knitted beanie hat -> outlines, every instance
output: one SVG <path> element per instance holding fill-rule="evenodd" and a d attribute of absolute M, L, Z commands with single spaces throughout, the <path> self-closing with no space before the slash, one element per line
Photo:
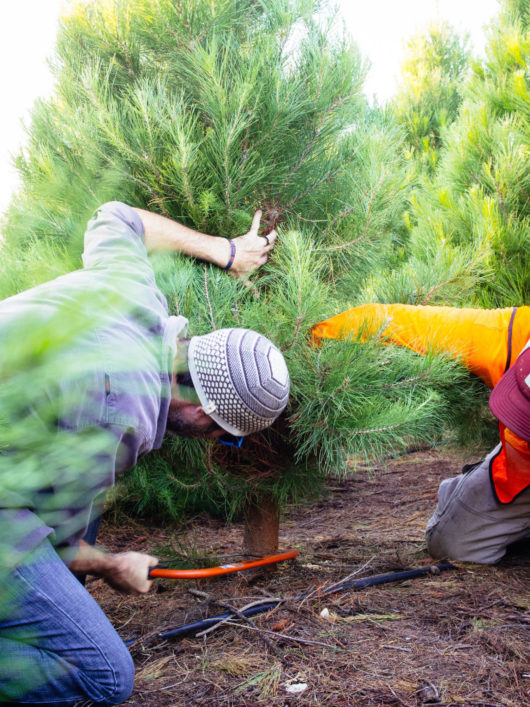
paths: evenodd
<path fill-rule="evenodd" d="M 237 436 L 245 436 L 270 426 L 287 405 L 290 384 L 288 371 L 283 355 L 266 337 L 247 329 L 231 328 L 218 330 L 206 335 L 193 337 L 190 341 L 188 352 L 188 362 L 190 374 L 204 411 L 226 431 Z"/>

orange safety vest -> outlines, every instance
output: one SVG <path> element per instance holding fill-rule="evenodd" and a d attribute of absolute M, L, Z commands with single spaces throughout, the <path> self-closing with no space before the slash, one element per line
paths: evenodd
<path fill-rule="evenodd" d="M 369 304 L 353 308 L 313 326 L 310 332 L 313 340 L 326 339 L 365 338 L 379 336 L 384 342 L 400 345 L 422 354 L 430 350 L 442 350 L 462 360 L 469 370 L 481 378 L 492 389 L 516 359 L 530 338 L 530 306 L 492 310 L 395 304 Z M 495 496 L 500 503 L 510 503 L 521 493 L 530 487 L 530 445 L 499 423 L 502 448 L 490 463 L 490 475 Z"/>

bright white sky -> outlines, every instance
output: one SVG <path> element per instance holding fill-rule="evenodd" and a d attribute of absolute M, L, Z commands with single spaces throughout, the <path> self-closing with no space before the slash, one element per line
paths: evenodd
<path fill-rule="evenodd" d="M 5 210 L 17 181 L 10 157 L 25 142 L 21 121 L 27 118 L 29 110 L 37 97 L 49 95 L 53 85 L 46 61 L 53 51 L 60 9 L 69 0 L 16 0 L 12 2 L 0 2 L 0 64 L 2 68 L 2 108 L 0 112 L 0 214 Z M 498 12 L 498 0 L 336 0 L 348 28 L 364 56 L 370 59 L 373 65 L 364 88 L 368 96 L 374 95 L 382 102 L 394 93 L 404 44 L 411 35 L 420 31 L 432 20 L 448 20 L 460 32 L 469 32 L 475 52 L 482 52 L 484 44 L 483 26 Z"/>

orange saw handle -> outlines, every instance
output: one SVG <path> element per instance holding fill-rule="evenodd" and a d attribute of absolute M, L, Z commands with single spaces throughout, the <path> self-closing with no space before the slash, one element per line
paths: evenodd
<path fill-rule="evenodd" d="M 210 568 L 200 569 L 171 569 L 157 566 L 149 570 L 148 579 L 160 578 L 183 579 L 207 578 L 252 569 L 258 567 L 276 563 L 297 557 L 299 553 L 297 550 L 290 550 L 281 553 L 264 557 L 256 560 L 234 563 Z"/>

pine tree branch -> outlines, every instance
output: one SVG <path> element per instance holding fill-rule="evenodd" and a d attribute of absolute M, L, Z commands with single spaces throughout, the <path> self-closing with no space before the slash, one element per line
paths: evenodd
<path fill-rule="evenodd" d="M 193 210 L 195 207 L 195 202 L 194 202 L 189 181 L 188 174 L 186 166 L 186 162 L 183 158 L 181 161 L 181 166 L 184 188 L 189 207 Z"/>
<path fill-rule="evenodd" d="M 525 198 L 527 203 L 530 203 L 530 197 L 526 191 L 521 183 L 520 182 L 519 187 L 522 193 Z"/>
<path fill-rule="evenodd" d="M 180 486 L 186 489 L 192 489 L 197 488 L 201 486 L 201 482 L 200 481 L 193 484 L 187 484 L 181 481 L 176 477 L 170 473 L 168 472 L 167 471 L 167 476 L 176 483 Z"/>
<path fill-rule="evenodd" d="M 401 380 L 394 383 L 382 384 L 381 388 L 389 388 L 400 387 L 405 385 L 423 380 L 425 380 L 426 376 L 424 373 L 420 375 L 414 376 L 407 379 Z"/>
<path fill-rule="evenodd" d="M 232 184 L 232 180 L 229 174 L 229 151 L 233 137 L 236 131 L 236 127 L 242 111 L 244 98 L 242 96 L 236 114 L 233 118 L 231 128 L 227 138 L 224 150 L 224 157 L 223 164 L 225 175 L 225 191 L 226 213 L 228 217 L 232 208 L 231 203 L 230 187 Z"/>
<path fill-rule="evenodd" d="M 247 125 L 244 138 L 241 145 L 242 149 L 242 154 L 238 166 L 238 170 L 241 174 L 241 178 L 237 185 L 237 192 L 241 189 L 244 172 L 244 168 L 249 155 L 248 143 L 250 130 L 250 120 Z M 255 144 L 252 148 L 255 149 Z M 250 119 L 250 113 L 249 116 Z"/>
<path fill-rule="evenodd" d="M 138 85 L 139 83 L 138 79 L 133 69 L 132 65 L 132 61 L 126 45 L 124 44 L 116 37 L 117 44 L 121 48 L 123 52 L 125 57 L 126 63 L 125 67 L 128 73 L 134 84 Z"/>
<path fill-rule="evenodd" d="M 361 430 L 357 430 L 353 429 L 349 430 L 348 434 L 359 435 L 365 435 L 378 433 L 385 432 L 399 428 L 406 424 L 406 421 L 395 424 L 377 428 L 373 428 Z"/>
<path fill-rule="evenodd" d="M 346 216 L 354 212 L 355 210 L 355 206 L 352 206 L 352 207 L 345 210 L 339 214 L 333 219 L 329 225 L 329 228 L 332 229 L 335 224 L 340 220 Z"/>
<path fill-rule="evenodd" d="M 303 319 L 303 315 L 299 314 L 296 321 L 295 330 L 292 338 L 290 343 L 282 350 L 287 351 L 294 345 L 294 344 L 298 336 L 301 326 Z"/>
<path fill-rule="evenodd" d="M 176 15 L 188 33 L 190 41 L 194 45 L 199 45 L 207 34 L 207 27 L 201 32 L 197 34 L 193 32 L 189 23 L 184 20 L 184 11 L 182 7 L 182 3 L 177 0 L 172 0 L 177 10 Z M 178 46 L 189 51 L 191 46 L 186 45 L 181 42 L 179 34 L 168 25 L 165 26 L 167 27 L 169 34 L 178 40 Z M 214 3 L 212 1 L 212 8 L 214 7 Z"/>
<path fill-rule="evenodd" d="M 282 189 L 286 190 L 294 175 L 303 163 L 315 144 L 319 137 L 327 117 L 329 117 L 335 110 L 338 107 L 357 94 L 355 92 L 336 100 L 334 104 L 323 114 L 320 121 L 315 129 L 314 135 L 306 146 L 298 160 L 287 176 Z"/>
<path fill-rule="evenodd" d="M 502 213 L 506 222 L 508 222 L 509 218 L 509 216 L 506 209 L 503 197 L 501 188 L 497 181 L 494 178 L 494 182 L 498 197 L 498 198 Z"/>
<path fill-rule="evenodd" d="M 401 380 L 391 383 L 383 383 L 380 385 L 368 385 L 362 386 L 363 389 L 368 390 L 390 389 L 405 386 L 409 384 L 424 380 L 428 378 L 427 374 L 421 374 L 405 379 Z"/>
<path fill-rule="evenodd" d="M 302 221 L 308 223 L 314 223 L 312 224 L 319 223 L 327 223 L 328 219 L 312 219 L 303 217 L 302 215 L 296 212 L 293 212 L 296 217 Z"/>
<path fill-rule="evenodd" d="M 338 173 L 341 171 L 342 167 L 338 167 L 325 175 L 319 180 L 313 184 L 301 194 L 295 198 L 293 200 L 283 207 L 282 211 L 284 212 L 291 208 L 292 206 L 305 197 L 317 188 L 322 184 L 331 179 Z"/>
<path fill-rule="evenodd" d="M 334 390 L 326 396 L 323 400 L 319 400 L 320 404 L 322 408 L 333 398 L 335 397 L 345 390 L 350 384 L 350 378 L 346 377 L 338 389 Z M 321 381 L 322 382 L 326 379 L 323 377 Z"/>
<path fill-rule="evenodd" d="M 146 191 L 151 198 L 148 203 L 149 206 L 156 204 L 160 209 L 164 216 L 169 218 L 171 217 L 170 213 L 163 203 L 169 199 L 161 195 L 154 191 L 152 187 L 147 183 L 140 178 L 134 175 L 123 173 L 126 178 L 130 178 L 134 181 L 141 185 Z"/>
<path fill-rule="evenodd" d="M 458 275 L 457 275 L 431 288 L 423 300 L 418 304 L 422 306 L 426 305 L 431 298 L 435 292 L 444 287 L 458 281 Z"/>
<path fill-rule="evenodd" d="M 112 142 L 124 153 L 130 156 L 135 160 L 139 159 L 145 161 L 154 172 L 159 181 L 163 183 L 162 176 L 154 164 L 152 160 L 147 154 L 137 139 L 137 143 L 142 154 L 138 154 L 113 131 L 109 127 L 102 119 L 99 123 L 103 131 Z M 95 105 L 99 117 L 105 115 L 106 110 L 94 91 L 91 87 L 85 87 L 86 92 L 92 99 L 92 101 Z M 167 196 L 163 196 L 154 192 L 152 188 L 135 175 L 132 179 L 142 184 L 149 192 L 154 197 L 152 201 L 161 204 L 167 199 Z M 168 193 L 172 195 L 175 200 L 178 201 L 178 196 L 175 191 L 166 185 L 164 185 Z M 109 157 L 99 149 L 99 152 L 107 162 Z M 163 207 L 164 215 L 169 216 L 169 212 Z M 127 177 L 132 177 L 128 173 Z"/>
<path fill-rule="evenodd" d="M 212 445 L 208 445 L 206 449 L 205 461 L 205 465 L 208 471 L 211 475 L 215 476 L 217 475 L 213 465 L 213 454 Z"/>
<path fill-rule="evenodd" d="M 164 181 L 163 175 L 153 161 L 151 157 L 137 140 L 137 143 L 141 153 L 143 159 L 151 169 L 155 176 L 161 184 L 163 184 L 165 191 L 169 194 L 178 202 L 179 200 L 179 196 L 172 188 L 167 185 Z"/>
<path fill-rule="evenodd" d="M 165 207 L 163 203 L 169 199 L 153 190 L 151 186 L 139 177 L 128 172 L 121 170 L 120 172 L 125 180 L 131 180 L 141 185 L 146 191 L 151 198 L 148 204 L 157 204 L 165 216 L 170 217 L 169 211 Z M 103 163 L 110 163 L 109 155 L 102 150 L 94 143 L 91 147 L 102 159 Z M 138 157 L 135 152 L 129 149 L 125 145 L 121 144 L 120 147 L 137 157 Z"/>
<path fill-rule="evenodd" d="M 116 43 L 123 53 L 125 58 L 124 67 L 131 78 L 136 85 L 139 83 L 135 73 L 132 67 L 132 63 L 129 52 L 124 44 L 120 41 L 118 36 L 116 34 L 115 39 Z M 105 46 L 106 46 L 113 56 L 116 56 L 116 49 L 104 36 L 100 35 L 100 39 Z"/>
<path fill-rule="evenodd" d="M 302 288 L 298 282 L 298 315 L 293 336 L 291 341 L 284 350 L 289 350 L 294 344 L 297 338 L 300 331 L 301 326 L 303 319 L 303 293 Z M 300 258 L 299 251 L 298 247 L 296 247 L 297 255 L 297 261 L 299 262 Z"/>
<path fill-rule="evenodd" d="M 269 138 L 274 131 L 280 117 L 279 111 L 274 118 L 273 122 L 269 130 L 260 137 L 260 139 L 255 142 L 253 142 L 252 147 L 253 151 L 257 151 L 257 150 L 264 141 Z"/>
<path fill-rule="evenodd" d="M 365 228 L 363 234 L 354 240 L 347 243 L 334 246 L 330 246 L 323 248 L 318 248 L 314 250 L 317 252 L 328 252 L 346 249 L 355 245 L 364 239 L 367 233 L 367 228 Z"/>
<path fill-rule="evenodd" d="M 368 233 L 370 225 L 372 208 L 376 195 L 388 173 L 388 168 L 382 174 L 372 193 L 368 204 L 365 229 L 360 237 L 348 243 L 335 246 L 332 246 L 317 250 L 321 251 L 332 251 L 344 249 L 352 246 L 363 240 Z M 331 228 L 342 215 L 338 215 L 329 226 Z M 351 212 L 353 208 L 347 211 Z"/>
<path fill-rule="evenodd" d="M 204 289 L 208 306 L 210 317 L 211 324 L 214 330 L 217 329 L 209 293 L 208 284 L 208 267 L 205 263 L 204 267 Z"/>

